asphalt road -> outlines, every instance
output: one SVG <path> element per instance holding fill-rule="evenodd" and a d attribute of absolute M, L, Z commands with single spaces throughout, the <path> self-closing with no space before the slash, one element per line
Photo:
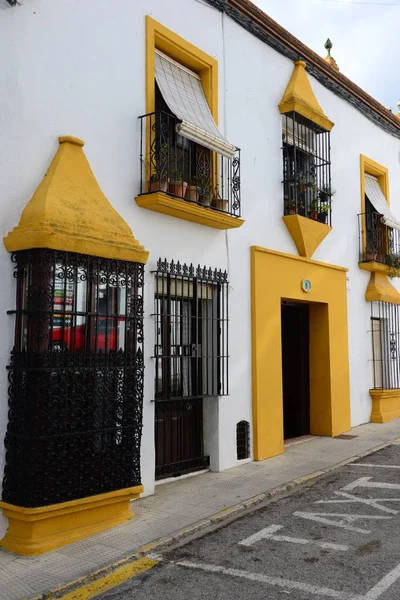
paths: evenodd
<path fill-rule="evenodd" d="M 309 487 L 303 488 L 294 493 L 179 548 L 163 552 L 157 566 L 102 596 L 102 600 L 199 599 L 304 600 L 330 598 L 341 600 L 400 600 L 400 445 L 392 445 L 355 463 L 343 467 Z"/>

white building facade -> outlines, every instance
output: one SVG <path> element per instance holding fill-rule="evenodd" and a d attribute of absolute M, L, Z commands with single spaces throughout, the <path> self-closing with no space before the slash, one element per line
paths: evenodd
<path fill-rule="evenodd" d="M 37 509 L 118 492 L 106 483 L 81 491 L 71 472 L 80 471 L 76 462 L 63 474 L 48 465 L 63 461 L 61 448 L 70 433 L 69 420 L 79 421 L 86 409 L 70 405 L 93 401 L 91 426 L 86 418 L 73 434 L 91 449 L 94 470 L 103 468 L 104 458 L 93 457 L 108 448 L 106 438 L 111 435 L 119 470 L 130 470 L 129 445 L 120 453 L 125 437 L 132 433 L 140 443 L 134 478 L 123 487 L 134 489 L 130 496 L 155 493 L 155 480 L 208 468 L 217 471 L 284 452 L 284 438 L 306 434 L 337 435 L 371 419 L 382 422 L 400 416 L 397 309 L 400 302 L 395 276 L 400 207 L 400 120 L 245 0 L 137 0 L 133 2 L 25 0 L 23 5 L 11 6 L 4 0 L 0 12 L 0 43 L 3 55 L 0 102 L 2 235 L 6 242 L 0 251 L 1 289 L 0 391 L 0 435 L 9 449 L 0 454 L 0 472 L 9 464 L 4 486 L 1 534 L 12 521 L 15 527 L 4 547 L 26 554 L 42 552 L 65 542 L 55 532 L 52 546 L 32 536 L 31 545 L 18 541 L 20 517 L 10 507 Z M 32 279 L 19 290 L 10 254 L 42 249 L 107 258 L 107 266 L 85 266 L 86 288 L 78 281 L 81 264 L 55 255 L 44 286 L 53 294 L 46 309 L 20 299 L 35 287 L 35 257 L 23 262 Z M 26 504 L 13 468 L 21 462 L 27 487 L 35 485 L 24 453 L 28 448 L 43 465 L 42 491 Z M 47 433 L 58 441 L 48 450 L 44 428 L 24 427 L 23 419 L 47 419 L 47 407 L 59 401 L 64 408 L 53 415 L 63 425 Z M 8 379 L 11 350 L 19 344 L 16 354 L 57 355 L 57 363 L 36 362 L 11 369 L 18 381 L 19 393 Z M 143 265 L 144 286 L 132 293 L 112 260 Z M 66 355 L 82 356 L 88 348 L 95 354 L 123 357 L 120 362 L 80 366 Z M 29 341 L 35 310 L 47 315 L 45 347 Z M 53 486 L 58 476 L 76 495 L 47 498 L 46 485 Z M 45 392 L 38 394 L 41 378 L 18 398 L 34 371 L 47 369 Z M 134 327 L 137 336 L 132 343 L 134 380 L 126 376 L 129 336 Z M 138 403 L 136 428 L 124 421 L 129 400 Z M 108 418 L 98 402 L 99 394 L 116 400 Z M 56 288 L 65 259 L 74 273 Z M 142 329 L 141 312 L 129 317 L 139 298 L 144 309 Z M 80 218 L 95 233 L 83 233 Z M 20 215 L 31 200 L 24 224 Z M 129 396 L 139 380 L 140 394 Z M 100 240 L 109 223 L 110 236 Z M 33 402 L 28 411 L 19 404 Z M 81 437 L 92 427 L 86 443 Z M 101 370 L 101 393 L 96 387 Z M 64 210 L 68 223 L 63 234 Z"/>

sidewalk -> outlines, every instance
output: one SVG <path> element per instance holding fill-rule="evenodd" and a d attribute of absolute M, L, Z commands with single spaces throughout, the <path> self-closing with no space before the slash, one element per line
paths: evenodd
<path fill-rule="evenodd" d="M 134 502 L 133 509 L 136 516 L 130 522 L 45 555 L 33 558 L 19 557 L 0 549 L 0 600 L 44 599 L 62 597 L 61 589 L 70 583 L 84 578 L 101 569 L 132 555 L 162 537 L 177 538 L 191 530 L 199 529 L 245 508 L 244 502 L 250 499 L 249 506 L 261 499 L 256 497 L 316 472 L 323 472 L 344 461 L 360 455 L 395 440 L 400 434 L 400 419 L 386 424 L 366 424 L 350 430 L 351 435 L 358 436 L 353 439 L 337 439 L 318 437 L 306 442 L 289 446 L 283 455 L 261 462 L 251 462 L 221 473 L 208 473 L 157 486 L 155 495 Z M 59 594 L 45 594 L 51 590 L 60 590 Z M 224 515 L 214 516 L 224 510 Z"/>

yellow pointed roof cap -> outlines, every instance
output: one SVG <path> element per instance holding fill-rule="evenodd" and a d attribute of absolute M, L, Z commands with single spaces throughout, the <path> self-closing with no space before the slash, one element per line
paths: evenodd
<path fill-rule="evenodd" d="M 31 199 L 24 209 L 18 225 L 3 239 L 6 249 L 10 252 L 35 248 L 45 248 L 142 263 L 147 263 L 148 253 L 134 237 L 128 224 L 112 206 L 100 188 L 90 166 L 83 149 L 84 142 L 78 138 L 70 136 L 61 136 L 59 140 L 59 147 L 42 181 Z"/>
<path fill-rule="evenodd" d="M 334 124 L 324 113 L 315 96 L 305 69 L 307 64 L 301 60 L 296 60 L 294 63 L 294 68 L 289 82 L 279 104 L 279 109 L 282 114 L 294 111 L 308 119 L 324 129 L 330 132 Z"/>

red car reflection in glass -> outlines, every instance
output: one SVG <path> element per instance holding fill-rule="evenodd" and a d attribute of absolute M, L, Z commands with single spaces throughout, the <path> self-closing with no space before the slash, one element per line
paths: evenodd
<path fill-rule="evenodd" d="M 116 350 L 120 327 L 122 319 L 118 319 L 118 326 L 116 317 L 111 318 L 99 317 L 97 323 L 97 331 L 94 325 L 90 343 L 90 349 L 95 350 Z M 67 321 L 70 317 L 65 317 L 64 329 L 60 326 L 54 326 L 53 331 L 51 349 L 60 349 L 67 348 L 71 350 L 79 350 L 84 349 L 87 343 L 86 324 L 79 325 L 75 328 L 71 327 Z M 55 314 L 54 319 L 59 318 Z"/>

